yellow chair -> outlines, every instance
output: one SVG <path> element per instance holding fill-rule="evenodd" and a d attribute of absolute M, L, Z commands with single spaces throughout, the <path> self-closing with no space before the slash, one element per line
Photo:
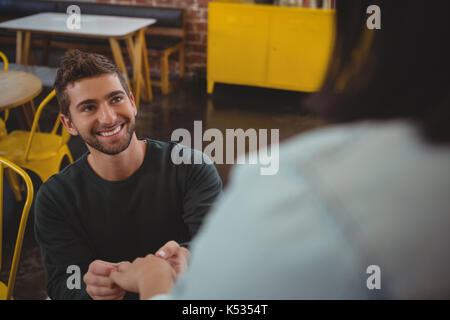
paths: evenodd
<path fill-rule="evenodd" d="M 1 138 L 1 137 L 6 135 L 7 133 L 5 124 L 8 118 L 9 112 L 8 108 L 4 113 L 4 119 L 0 118 L 0 140 Z M 0 58 L 3 60 L 4 64 L 4 69 L 5 71 L 8 70 L 8 60 L 6 56 L 0 50 Z"/>
<path fill-rule="evenodd" d="M 27 173 L 17 165 L 4 158 L 0 157 L 0 269 L 2 264 L 1 258 L 2 256 L 2 233 L 3 225 L 2 227 L 3 216 L 2 212 L 3 208 L 3 171 L 4 167 L 14 171 L 18 175 L 22 177 L 25 182 L 27 189 L 27 197 L 24 206 L 17 235 L 9 277 L 7 285 L 0 281 L 0 300 L 11 300 L 14 288 L 16 275 L 18 269 L 21 253 L 25 229 L 30 208 L 33 200 L 34 192 L 32 181 Z"/>
<path fill-rule="evenodd" d="M 11 132 L 0 140 L 0 156 L 8 159 L 23 168 L 28 169 L 36 173 L 43 183 L 47 180 L 54 174 L 59 172 L 61 162 L 66 155 L 71 164 L 73 159 L 67 144 L 70 135 L 63 125 L 60 135 L 56 133 L 61 123 L 58 115 L 51 133 L 37 132 L 38 122 L 43 109 L 55 95 L 54 90 L 42 101 L 38 108 L 32 124 L 31 131 L 16 130 Z M 12 175 L 8 175 L 8 179 L 18 202 L 21 198 L 20 193 L 22 189 L 17 180 Z"/>
<path fill-rule="evenodd" d="M 4 63 L 4 70 L 8 70 L 8 60 L 5 54 L 2 54 L 4 53 L 0 51 L 0 59 L 1 57 Z"/>

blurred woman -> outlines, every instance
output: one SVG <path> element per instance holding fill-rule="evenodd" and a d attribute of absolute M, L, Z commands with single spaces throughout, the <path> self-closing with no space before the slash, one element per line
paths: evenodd
<path fill-rule="evenodd" d="M 309 106 L 337 125 L 296 137 L 284 144 L 280 150 L 280 170 L 276 176 L 259 176 L 257 166 L 241 166 L 233 172 L 230 186 L 194 242 L 188 269 L 172 289 L 176 274 L 163 259 L 150 255 L 131 264 L 125 263 L 112 276 L 116 283 L 130 290 L 139 290 L 142 298 L 170 292 L 165 298 L 186 299 L 291 299 L 450 298 L 450 292 L 450 232 L 450 58 L 450 21 L 447 16 L 450 11 L 450 1 L 370 1 L 337 1 L 337 28 L 335 48 L 322 90 L 310 98 Z M 381 10 L 381 29 L 369 30 L 366 26 L 368 5 L 378 5 Z"/>

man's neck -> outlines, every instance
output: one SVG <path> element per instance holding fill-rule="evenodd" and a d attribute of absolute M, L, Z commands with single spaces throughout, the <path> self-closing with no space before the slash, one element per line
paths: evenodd
<path fill-rule="evenodd" d="M 144 161 L 146 150 L 146 142 L 138 139 L 134 133 L 131 141 L 127 149 L 116 155 L 110 155 L 103 153 L 88 146 L 90 153 L 87 158 L 89 164 L 96 174 L 106 181 L 117 181 L 124 180 L 131 176 L 135 172 L 137 171 Z"/>

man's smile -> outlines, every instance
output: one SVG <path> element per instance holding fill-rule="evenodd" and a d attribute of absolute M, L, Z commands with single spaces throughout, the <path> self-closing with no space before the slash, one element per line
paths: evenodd
<path fill-rule="evenodd" d="M 96 134 L 103 137 L 112 137 L 118 135 L 124 126 L 125 125 L 125 121 L 124 123 L 120 124 L 108 129 L 100 131 L 99 130 Z"/>

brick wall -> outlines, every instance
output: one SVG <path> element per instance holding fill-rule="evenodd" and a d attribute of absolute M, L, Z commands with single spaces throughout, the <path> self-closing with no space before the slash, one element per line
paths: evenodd
<path fill-rule="evenodd" d="M 187 31 L 186 38 L 185 62 L 187 75 L 192 75 L 199 70 L 206 70 L 207 21 L 208 11 L 208 2 L 211 0 L 97 0 L 97 2 L 128 5 L 153 6 L 183 8 L 186 10 L 186 27 Z M 159 73 L 159 68 L 158 66 L 159 60 L 150 56 L 150 66 L 152 74 Z M 178 63 L 176 58 L 172 58 L 170 64 L 171 72 L 177 72 Z"/>

